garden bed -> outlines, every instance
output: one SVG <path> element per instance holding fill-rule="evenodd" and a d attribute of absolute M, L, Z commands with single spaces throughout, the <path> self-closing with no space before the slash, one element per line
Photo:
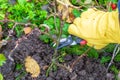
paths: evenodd
<path fill-rule="evenodd" d="M 51 63 L 53 52 L 54 54 L 54 49 L 47 44 L 43 43 L 39 38 L 39 37 L 41 34 L 42 33 L 38 30 L 40 29 L 34 29 L 31 33 L 27 35 L 24 35 L 20 38 L 15 38 L 13 35 L 5 47 L 4 45 L 1 51 L 0 52 L 0 53 L 4 53 L 7 58 L 6 64 L 4 64 L 1 68 L 0 66 L 0 71 L 3 75 L 4 76 L 4 80 L 115 80 L 113 79 L 108 79 L 105 66 L 101 64 L 99 59 L 89 58 L 86 56 L 82 57 L 74 66 L 72 70 L 73 71 L 70 71 L 61 66 L 59 66 L 55 69 L 57 70 L 51 70 L 48 77 L 46 77 L 46 72 L 48 68 Z M 40 74 L 37 78 L 33 78 L 32 79 L 31 74 L 27 73 L 24 66 L 25 59 L 27 56 L 31 56 L 32 58 L 36 60 L 39 65 L 41 70 Z M 58 64 L 62 64 L 67 66 L 71 66 L 74 61 L 80 56 L 67 54 L 64 58 L 65 62 Z M 8 56 L 11 54 L 11 56 L 8 60 Z M 15 49 L 16 44 L 18 44 L 18 45 Z M 11 50 L 13 50 L 12 53 L 11 52 Z M 13 58 L 14 60 L 13 62 L 12 60 Z M 11 58 L 11 61 L 10 59 Z"/>

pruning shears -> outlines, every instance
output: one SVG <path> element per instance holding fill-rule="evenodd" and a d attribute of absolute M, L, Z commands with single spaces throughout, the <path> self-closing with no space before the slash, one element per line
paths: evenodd
<path fill-rule="evenodd" d="M 84 45 L 88 42 L 80 38 L 70 35 L 66 38 L 60 39 L 60 42 L 57 48 L 55 49 L 59 49 L 64 47 L 67 46 L 81 44 L 79 45 Z"/>

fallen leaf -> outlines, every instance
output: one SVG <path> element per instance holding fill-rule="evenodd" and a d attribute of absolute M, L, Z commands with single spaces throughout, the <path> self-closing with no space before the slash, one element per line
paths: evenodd
<path fill-rule="evenodd" d="M 43 66 L 43 70 L 47 70 L 49 66 L 48 65 L 44 65 L 46 66 Z"/>
<path fill-rule="evenodd" d="M 57 8 L 58 9 L 58 13 L 61 13 L 62 15 L 62 20 L 67 20 L 65 21 L 69 23 L 73 22 L 74 18 L 73 20 L 74 16 L 72 13 L 73 7 L 70 6 L 73 6 L 70 2 L 69 0 L 62 0 L 64 1 L 60 0 L 57 0 L 58 4 L 59 4 Z"/>
<path fill-rule="evenodd" d="M 37 62 L 38 61 L 34 60 L 31 56 L 28 56 L 25 60 L 25 65 L 26 71 L 30 73 L 32 77 L 38 77 L 40 73 L 40 67 Z"/>
<path fill-rule="evenodd" d="M 2 28 L 0 24 L 0 49 L 3 45 L 2 36 Z"/>
<path fill-rule="evenodd" d="M 26 27 L 23 29 L 25 34 L 29 34 L 32 30 L 32 28 L 30 27 Z"/>
<path fill-rule="evenodd" d="M 66 21 L 66 22 L 71 23 L 74 21 L 75 17 L 72 13 L 69 13 L 69 16 L 67 20 Z"/>
<path fill-rule="evenodd" d="M 0 24 L 0 41 L 2 37 L 2 28 Z"/>

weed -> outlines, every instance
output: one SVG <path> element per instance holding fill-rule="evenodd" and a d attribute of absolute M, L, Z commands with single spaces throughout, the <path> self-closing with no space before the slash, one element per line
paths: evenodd
<path fill-rule="evenodd" d="M 3 76 L 0 72 L 0 80 L 3 80 Z"/>
<path fill-rule="evenodd" d="M 6 56 L 5 58 L 4 54 L 0 54 L 0 66 L 4 66 L 3 65 L 6 61 Z"/>

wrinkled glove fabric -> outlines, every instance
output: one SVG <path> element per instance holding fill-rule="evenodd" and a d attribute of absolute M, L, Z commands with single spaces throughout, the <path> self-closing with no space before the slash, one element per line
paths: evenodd
<path fill-rule="evenodd" d="M 80 17 L 76 18 L 73 23 L 73 24 L 70 25 L 68 29 L 68 32 L 73 35 L 81 38 L 86 40 L 88 42 L 87 45 L 90 46 L 94 46 L 94 48 L 99 49 L 103 48 L 110 43 L 120 43 L 120 29 L 118 15 L 118 10 L 110 12 L 106 12 L 98 10 L 94 8 L 92 8 L 88 9 L 89 10 L 83 12 Z"/>

